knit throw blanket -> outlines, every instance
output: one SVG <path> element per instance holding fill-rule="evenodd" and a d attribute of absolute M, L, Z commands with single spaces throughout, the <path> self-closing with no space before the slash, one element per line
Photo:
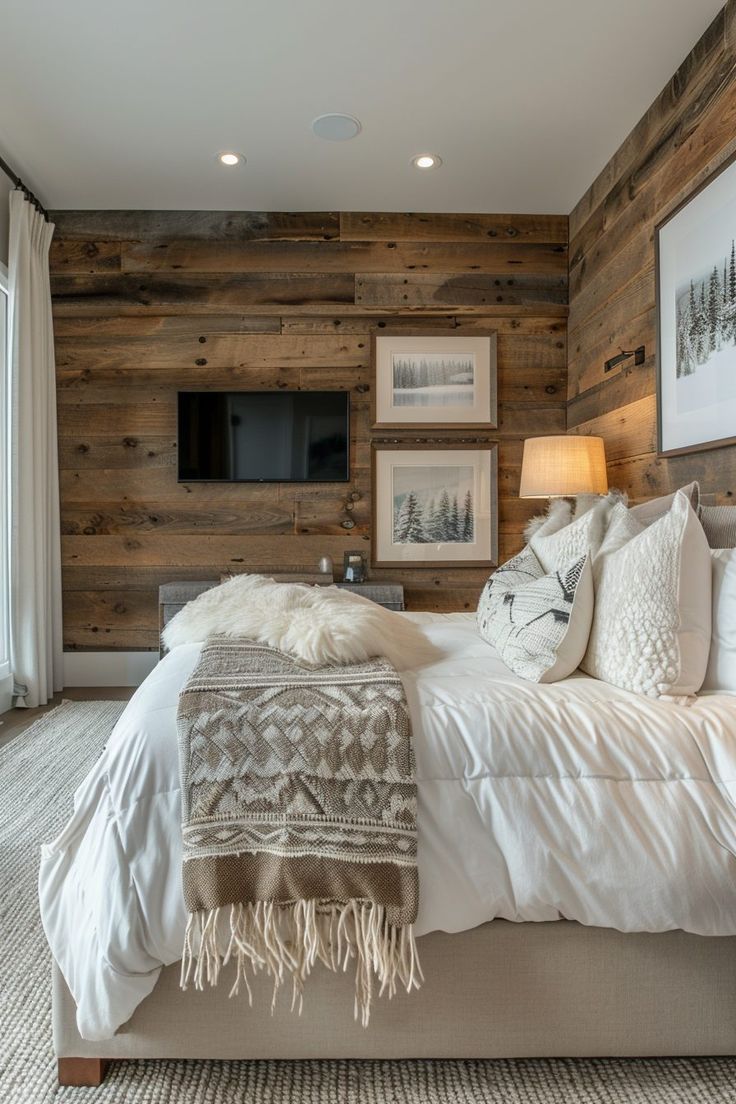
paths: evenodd
<path fill-rule="evenodd" d="M 231 996 L 244 984 L 252 1004 L 249 974 L 265 969 L 274 981 L 274 999 L 283 980 L 292 981 L 292 1004 L 301 1010 L 303 985 L 317 959 L 334 971 L 355 960 L 355 1016 L 368 1023 L 375 980 L 390 997 L 400 982 L 409 992 L 422 978 L 412 930 L 418 907 L 416 793 L 409 713 L 402 684 L 394 668 L 383 658 L 346 666 L 309 668 L 277 650 L 246 640 L 222 636 L 210 638 L 179 700 L 178 722 L 182 801 L 183 885 L 189 917 L 182 962 L 182 987 L 217 983 L 221 966 L 234 959 L 235 979 Z"/>

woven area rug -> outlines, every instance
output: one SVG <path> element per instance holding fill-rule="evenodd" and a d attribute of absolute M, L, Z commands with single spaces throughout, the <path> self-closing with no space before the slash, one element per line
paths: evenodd
<path fill-rule="evenodd" d="M 39 846 L 57 835 L 70 811 L 72 793 L 100 752 L 124 705 L 119 702 L 67 703 L 42 718 L 0 750 L 0 937 L 3 949 L 3 979 L 0 988 L 0 1104 L 35 1104 L 81 1102 L 100 1104 L 344 1104 L 630 1104 L 717 1104 L 736 1101 L 736 1059 L 560 1060 L 526 1060 L 407 1062 L 133 1062 L 113 1064 L 99 1089 L 58 1089 L 51 1040 L 49 957 L 38 915 L 36 888 Z"/>

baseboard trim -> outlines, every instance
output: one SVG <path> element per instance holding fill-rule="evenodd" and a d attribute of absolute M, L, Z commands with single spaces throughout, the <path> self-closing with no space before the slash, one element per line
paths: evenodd
<path fill-rule="evenodd" d="M 140 685 L 148 674 L 152 671 L 159 659 L 158 652 L 142 651 L 128 652 L 64 652 L 64 685 L 70 687 L 134 687 Z"/>

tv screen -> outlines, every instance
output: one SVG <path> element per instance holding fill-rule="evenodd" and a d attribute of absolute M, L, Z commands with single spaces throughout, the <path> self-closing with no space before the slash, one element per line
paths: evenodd
<path fill-rule="evenodd" d="M 281 482 L 328 482 L 349 480 L 349 393 L 345 391 L 313 392 L 295 391 L 241 392 L 178 392 L 178 481 Z"/>

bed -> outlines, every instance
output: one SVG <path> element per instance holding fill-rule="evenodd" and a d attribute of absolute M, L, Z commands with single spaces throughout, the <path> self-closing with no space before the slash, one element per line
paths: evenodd
<path fill-rule="evenodd" d="M 477 633 L 473 615 L 401 614 L 418 622 L 439 652 L 432 664 L 402 673 L 413 723 L 419 803 L 420 912 L 416 926 L 426 983 L 420 992 L 377 1003 L 367 1031 L 351 1020 L 350 978 L 319 969 L 311 979 L 303 1016 L 292 1015 L 285 1000 L 270 1017 L 266 1001 L 228 1000 L 227 985 L 200 993 L 178 990 L 178 966 L 186 918 L 181 895 L 179 807 L 175 722 L 177 696 L 198 658 L 199 645 L 181 645 L 165 657 L 131 699 L 103 755 L 76 795 L 74 815 L 61 836 L 43 850 L 40 880 L 41 915 L 54 958 L 54 1040 L 62 1081 L 99 1080 L 105 1059 L 145 1057 L 478 1057 L 547 1055 L 723 1054 L 736 1052 L 736 815 L 736 699 L 727 695 L 703 695 L 687 706 L 648 700 L 579 674 L 545 687 L 512 676 Z"/>

